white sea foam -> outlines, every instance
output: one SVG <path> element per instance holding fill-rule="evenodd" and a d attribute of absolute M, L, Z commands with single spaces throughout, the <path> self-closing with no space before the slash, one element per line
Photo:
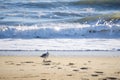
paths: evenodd
<path fill-rule="evenodd" d="M 35 50 L 33 51 L 40 50 L 73 50 L 88 51 L 119 51 L 120 49 L 120 44 L 119 46 L 120 40 L 120 39 L 0 39 L 0 50 L 16 50 L 14 51 L 19 50 Z"/>

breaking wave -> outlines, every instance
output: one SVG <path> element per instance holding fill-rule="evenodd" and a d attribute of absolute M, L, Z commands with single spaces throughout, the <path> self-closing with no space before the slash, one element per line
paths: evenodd
<path fill-rule="evenodd" d="M 46 24 L 42 25 L 26 26 L 1 26 L 0 29 L 0 38 L 120 38 L 120 25 L 116 24 L 97 24 L 93 25 L 85 24 L 74 23 L 70 24 L 69 22 L 69 24 L 65 23 L 61 23 L 57 24 Z M 48 26 L 50 27 L 47 27 Z"/>

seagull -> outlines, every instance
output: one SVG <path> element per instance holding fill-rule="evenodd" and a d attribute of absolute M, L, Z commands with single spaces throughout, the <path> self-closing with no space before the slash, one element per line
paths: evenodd
<path fill-rule="evenodd" d="M 48 50 L 47 52 L 41 55 L 40 57 L 44 58 L 43 61 L 44 63 L 47 57 L 48 59 L 49 54 Z"/>

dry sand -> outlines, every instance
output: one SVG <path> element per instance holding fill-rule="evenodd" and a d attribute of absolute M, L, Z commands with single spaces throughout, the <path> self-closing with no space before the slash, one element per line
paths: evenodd
<path fill-rule="evenodd" d="M 50 57 L 48 62 L 42 62 L 43 59 L 39 57 L 33 56 L 29 56 L 25 57 L 21 56 L 0 56 L 0 80 L 120 80 L 120 57 L 81 57 L 59 57 L 61 56 L 54 57 Z"/>

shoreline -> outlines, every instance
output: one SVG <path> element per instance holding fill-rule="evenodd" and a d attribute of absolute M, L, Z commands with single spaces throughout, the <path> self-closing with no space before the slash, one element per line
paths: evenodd
<path fill-rule="evenodd" d="M 0 76 L 0 80 L 36 80 L 120 80 L 120 62 L 120 57 L 97 57 L 93 56 L 89 57 L 85 56 L 78 57 L 60 56 L 50 56 L 47 60 L 46 62 L 42 62 L 43 60 L 41 57 L 37 56 L 0 56 L 0 72 L 1 70 Z"/>
<path fill-rule="evenodd" d="M 85 57 L 83 56 L 88 57 L 106 57 L 104 56 L 108 57 L 106 56 L 111 57 L 119 57 L 120 56 L 119 52 L 120 54 L 120 51 L 49 51 L 50 56 L 58 56 L 69 57 L 73 57 L 71 56 L 75 57 L 79 56 L 77 57 Z M 0 51 L 0 56 L 38 56 L 42 55 L 45 51 Z"/>

